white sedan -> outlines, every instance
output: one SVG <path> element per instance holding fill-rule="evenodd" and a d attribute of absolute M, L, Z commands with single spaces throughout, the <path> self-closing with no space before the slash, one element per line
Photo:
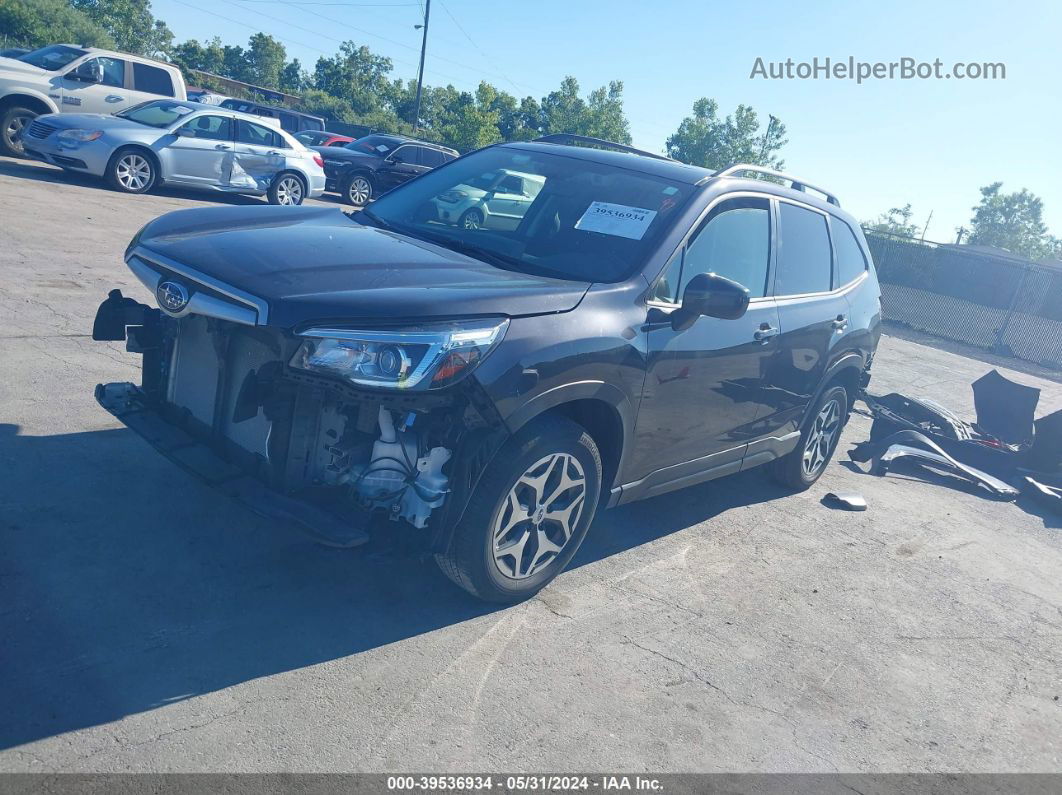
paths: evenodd
<path fill-rule="evenodd" d="M 444 192 L 433 200 L 438 220 L 468 229 L 489 228 L 507 230 L 515 229 L 542 188 L 546 177 L 504 169 L 498 169 L 481 175 Z"/>

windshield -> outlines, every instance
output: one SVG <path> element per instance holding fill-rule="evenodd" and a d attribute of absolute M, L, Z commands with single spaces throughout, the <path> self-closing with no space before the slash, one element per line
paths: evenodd
<path fill-rule="evenodd" d="M 395 148 L 402 141 L 384 136 L 374 135 L 369 135 L 346 144 L 344 148 L 359 152 L 367 153 L 377 155 L 384 156 Z"/>
<path fill-rule="evenodd" d="M 442 244 L 507 269 L 582 281 L 613 282 L 624 280 L 641 267 L 672 220 L 692 195 L 694 186 L 572 156 L 493 146 L 458 159 L 444 167 L 435 169 L 380 197 L 369 208 L 367 221 L 414 237 Z"/>
<path fill-rule="evenodd" d="M 155 128 L 167 128 L 183 117 L 193 112 L 193 109 L 177 102 L 156 100 L 143 103 L 116 114 L 119 117 Z"/>
<path fill-rule="evenodd" d="M 87 54 L 86 50 L 64 45 L 52 45 L 23 54 L 16 59 L 49 71 L 56 71 L 66 66 L 74 60 Z"/>

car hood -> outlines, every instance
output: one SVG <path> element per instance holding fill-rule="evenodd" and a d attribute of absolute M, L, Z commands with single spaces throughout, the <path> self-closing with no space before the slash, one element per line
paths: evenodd
<path fill-rule="evenodd" d="M 17 59 L 5 57 L 0 57 L 0 72 L 8 72 L 24 74 L 40 75 L 45 73 L 50 74 L 59 74 L 59 72 L 51 73 L 41 68 Z"/>
<path fill-rule="evenodd" d="M 105 114 L 85 114 L 55 113 L 36 117 L 50 125 L 59 129 L 88 129 L 95 130 L 134 129 L 140 131 L 153 131 L 163 135 L 167 130 L 160 128 L 153 128 L 122 118 Z"/>
<path fill-rule="evenodd" d="M 269 324 L 289 328 L 321 322 L 383 322 L 494 315 L 511 317 L 566 312 L 576 307 L 591 284 L 507 271 L 454 251 L 410 237 L 356 223 L 336 208 L 266 207 L 198 208 L 172 212 L 148 224 L 134 241 L 149 259 L 153 252 L 268 302 Z"/>

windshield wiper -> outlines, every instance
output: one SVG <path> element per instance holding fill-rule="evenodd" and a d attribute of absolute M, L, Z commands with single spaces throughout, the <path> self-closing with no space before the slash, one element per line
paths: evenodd
<path fill-rule="evenodd" d="M 390 231 L 398 231 L 391 222 L 386 221 L 368 209 L 362 209 L 356 214 L 367 218 L 375 227 Z M 353 219 L 353 214 L 351 216 Z"/>
<path fill-rule="evenodd" d="M 478 245 L 444 235 L 433 234 L 417 230 L 416 236 L 450 249 L 484 261 L 497 267 L 507 270 L 522 270 L 526 267 L 523 262 L 515 257 L 508 256 Z"/>

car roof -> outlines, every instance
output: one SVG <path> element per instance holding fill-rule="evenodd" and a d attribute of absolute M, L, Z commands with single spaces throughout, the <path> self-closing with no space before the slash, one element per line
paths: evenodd
<path fill-rule="evenodd" d="M 543 153 L 561 154 L 565 156 L 639 172 L 670 181 L 694 185 L 713 175 L 714 171 L 668 159 L 617 151 L 565 144 L 532 142 L 509 142 L 499 146 Z"/>
<path fill-rule="evenodd" d="M 247 113 L 215 105 L 206 104 L 193 101 L 160 98 L 146 101 L 151 102 L 168 102 L 198 112 L 229 115 L 265 126 L 276 131 L 285 132 L 279 126 L 279 120 Z"/>

